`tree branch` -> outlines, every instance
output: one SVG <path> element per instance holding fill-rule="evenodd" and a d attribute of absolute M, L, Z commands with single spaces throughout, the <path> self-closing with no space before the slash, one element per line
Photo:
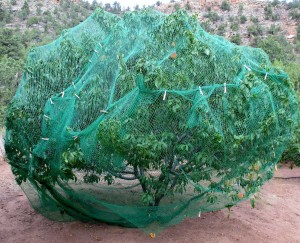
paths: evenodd
<path fill-rule="evenodd" d="M 120 174 L 118 175 L 116 175 L 116 177 L 121 179 L 128 180 L 136 180 L 139 178 L 134 177 L 136 176 L 130 177 L 126 177 Z"/>
<path fill-rule="evenodd" d="M 128 174 L 135 175 L 134 171 L 124 171 L 120 172 L 120 174 Z"/>

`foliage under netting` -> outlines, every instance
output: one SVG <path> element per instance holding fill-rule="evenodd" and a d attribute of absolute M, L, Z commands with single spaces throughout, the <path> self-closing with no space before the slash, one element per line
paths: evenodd
<path fill-rule="evenodd" d="M 150 232 L 159 230 L 179 222 L 186 217 L 196 217 L 200 212 L 211 211 L 233 206 L 242 200 L 249 198 L 268 180 L 273 176 L 274 167 L 280 158 L 297 123 L 298 113 L 297 102 L 287 74 L 271 66 L 269 59 L 262 50 L 234 45 L 221 37 L 208 34 L 201 27 L 196 18 L 181 10 L 169 15 L 149 9 L 141 11 L 129 12 L 120 17 L 97 9 L 84 23 L 64 32 L 59 39 L 48 45 L 36 48 L 29 53 L 20 86 L 7 111 L 6 153 L 17 181 L 22 187 L 35 209 L 50 219 L 63 221 L 77 219 L 96 222 L 101 221 L 131 227 L 138 227 Z"/>

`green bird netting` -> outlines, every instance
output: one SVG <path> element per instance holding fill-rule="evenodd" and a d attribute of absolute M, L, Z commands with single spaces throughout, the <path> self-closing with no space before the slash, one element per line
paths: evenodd
<path fill-rule="evenodd" d="M 148 232 L 157 232 L 188 217 L 198 216 L 199 212 L 213 211 L 232 206 L 252 196 L 273 175 L 274 167 L 280 158 L 297 123 L 298 113 L 297 101 L 287 74 L 271 65 L 268 57 L 262 50 L 235 45 L 221 37 L 209 34 L 202 29 L 196 18 L 181 10 L 169 15 L 148 9 L 141 11 L 127 12 L 121 17 L 98 9 L 85 21 L 74 28 L 64 31 L 60 38 L 48 45 L 32 49 L 28 56 L 20 86 L 7 111 L 6 153 L 17 181 L 22 187 L 34 208 L 50 219 L 64 221 L 76 219 L 95 222 L 99 221 L 131 227 L 139 227 Z"/>

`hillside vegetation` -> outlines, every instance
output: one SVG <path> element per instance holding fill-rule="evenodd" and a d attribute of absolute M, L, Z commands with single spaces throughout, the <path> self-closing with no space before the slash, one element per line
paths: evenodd
<path fill-rule="evenodd" d="M 214 6 L 200 6 L 188 1 L 176 1 L 171 0 L 169 4 L 163 4 L 158 1 L 152 7 L 164 12 L 170 13 L 180 8 L 184 8 L 192 14 L 196 14 L 203 28 L 211 33 L 221 35 L 239 45 L 249 45 L 262 48 L 268 53 L 273 63 L 287 71 L 298 92 L 300 92 L 300 71 L 299 67 L 300 43 L 300 0 L 295 0 L 290 3 L 282 2 L 275 0 L 268 2 L 244 1 L 238 4 L 231 4 L 225 0 L 220 5 Z M 16 90 L 20 81 L 25 58 L 30 48 L 48 43 L 58 37 L 63 30 L 75 26 L 84 20 L 98 7 L 117 14 L 121 14 L 125 11 L 119 2 L 103 5 L 96 2 L 79 1 L 75 3 L 69 0 L 62 0 L 58 3 L 54 1 L 32 0 L 0 0 L 0 127 L 4 126 L 6 107 Z M 293 140 L 290 148 L 284 158 L 299 162 L 300 158 L 300 128 Z M 134 10 L 140 10 L 140 6 L 136 6 Z"/>

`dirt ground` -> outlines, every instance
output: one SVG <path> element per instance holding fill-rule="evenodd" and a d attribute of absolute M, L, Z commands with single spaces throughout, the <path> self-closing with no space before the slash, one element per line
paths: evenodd
<path fill-rule="evenodd" d="M 70 242 L 74 243 L 81 242 L 87 243 L 92 242 L 151 242 L 212 242 L 216 243 L 237 242 L 277 242 L 284 243 L 300 242 L 300 177 L 300 168 L 291 170 L 285 165 L 277 171 L 275 176 L 281 178 L 274 178 L 264 186 L 261 192 L 258 196 L 256 207 L 252 209 L 248 200 L 242 203 L 232 209 L 231 219 L 227 219 L 228 209 L 210 213 L 203 213 L 200 218 L 186 220 L 180 224 L 169 228 L 164 231 L 154 239 L 152 239 L 139 229 L 128 229 L 109 225 L 102 223 L 96 225 L 77 222 L 66 223 L 50 221 L 39 214 L 32 209 L 25 195 L 15 182 L 9 166 L 3 159 L 0 163 L 0 242 L 3 243 L 11 242 L 15 243 L 24 242 L 32 243 L 49 242 L 57 243 L 64 242 Z"/>

